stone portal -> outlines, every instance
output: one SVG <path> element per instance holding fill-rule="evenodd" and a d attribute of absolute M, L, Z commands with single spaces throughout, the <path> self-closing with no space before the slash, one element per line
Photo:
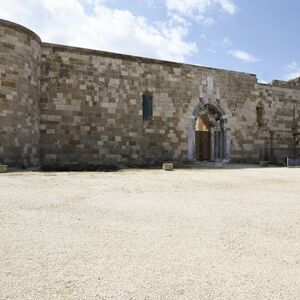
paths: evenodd
<path fill-rule="evenodd" d="M 219 106 L 209 103 L 204 104 L 200 104 L 195 107 L 193 111 L 192 122 L 189 132 L 189 157 L 190 161 L 204 161 L 227 162 L 230 160 L 230 139 L 229 134 L 230 130 L 227 124 L 227 118 L 223 110 Z"/>

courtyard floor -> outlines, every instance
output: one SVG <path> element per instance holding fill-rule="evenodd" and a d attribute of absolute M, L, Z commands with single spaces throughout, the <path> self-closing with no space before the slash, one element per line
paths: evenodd
<path fill-rule="evenodd" d="M 230 166 L 225 169 L 182 169 L 169 172 L 158 170 L 126 170 L 108 173 L 93 172 L 81 173 L 14 172 L 0 175 L 0 299 L 209 299 L 300 299 L 300 169 L 274 168 L 260 168 L 252 166 Z"/>

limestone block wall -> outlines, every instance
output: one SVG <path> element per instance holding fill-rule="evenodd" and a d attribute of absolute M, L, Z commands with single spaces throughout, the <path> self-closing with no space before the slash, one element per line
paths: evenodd
<path fill-rule="evenodd" d="M 135 57 L 77 48 L 47 44 L 43 44 L 42 55 L 41 122 L 41 163 L 46 166 L 106 165 L 114 164 L 143 165 L 156 164 L 168 160 L 186 163 L 189 159 L 190 131 L 194 130 L 193 110 L 200 104 L 210 103 L 222 109 L 226 118 L 228 134 L 228 159 L 233 162 L 259 162 L 266 151 L 269 157 L 274 161 L 281 162 L 283 157 L 291 154 L 292 145 L 291 124 L 295 104 L 297 117 L 299 114 L 299 91 L 293 86 L 258 85 L 255 75 Z M 153 94 L 153 117 L 149 120 L 142 120 L 142 96 L 145 91 Z M 256 106 L 260 102 L 264 103 L 263 126 L 258 126 Z"/>
<path fill-rule="evenodd" d="M 120 163 L 138 165 L 156 164 L 166 160 L 181 162 L 188 162 L 188 132 L 192 124 L 192 111 L 202 101 L 210 101 L 222 107 L 228 119 L 231 141 L 231 156 L 244 159 L 257 157 L 250 146 L 253 142 L 253 127 L 256 121 L 255 110 L 255 97 L 251 93 L 257 80 L 254 75 L 200 67 L 89 50 L 48 44 L 43 44 L 42 55 L 41 102 L 41 163 L 45 166 L 105 165 Z M 145 91 L 153 93 L 153 117 L 149 120 L 142 120 L 142 96 Z M 249 113 L 249 104 L 253 110 Z"/>
<path fill-rule="evenodd" d="M 39 165 L 39 129 L 40 69 L 40 53 L 41 47 L 39 37 L 29 30 L 19 25 L 2 20 L 0 20 L 0 163 L 15 167 L 30 167 Z"/>
<path fill-rule="evenodd" d="M 45 45 L 42 56 L 41 133 L 41 158 L 42 164 L 47 166 L 78 165 L 107 165 L 121 163 L 139 165 L 150 164 L 172 158 L 175 151 L 177 158 L 184 158 L 187 154 L 187 147 L 182 146 L 185 136 L 178 124 L 178 119 L 176 115 L 175 97 L 171 98 L 167 90 L 161 88 L 161 84 L 175 86 L 176 82 L 169 81 L 174 71 L 171 63 L 165 73 L 160 63 L 144 64 L 140 62 L 86 50 Z M 153 120 L 142 120 L 142 94 L 146 91 L 153 92 Z"/>
<path fill-rule="evenodd" d="M 300 89 L 300 77 L 287 81 L 273 80 L 271 84 L 271 86 L 275 87 L 279 87 L 295 89 Z"/>
<path fill-rule="evenodd" d="M 204 105 L 217 108 L 222 115 L 224 128 L 223 132 L 226 137 L 226 160 L 234 162 L 258 162 L 266 156 L 274 162 L 279 162 L 293 150 L 293 137 L 291 129 L 294 125 L 294 110 L 299 129 L 300 84 L 298 79 L 286 82 L 276 80 L 270 85 L 257 84 L 256 75 L 156 60 L 72 47 L 43 43 L 33 32 L 19 25 L 0 20 L 0 162 L 12 166 L 37 166 L 57 168 L 66 167 L 75 168 L 122 164 L 135 166 L 152 165 L 170 160 L 181 163 L 193 160 L 193 146 L 195 118 Z M 143 120 L 142 97 L 145 92 L 153 95 L 153 116 L 149 119 Z M 257 123 L 257 104 L 263 105 L 262 124 Z"/>
<path fill-rule="evenodd" d="M 300 91 L 296 86 L 288 87 L 281 84 L 277 86 L 273 84 L 269 85 L 257 84 L 255 87 L 255 91 L 256 103 L 263 103 L 263 124 L 257 131 L 257 135 L 256 140 L 260 140 L 260 148 L 267 150 L 267 155 L 271 161 L 277 162 L 279 163 L 283 161 L 286 156 L 294 157 L 294 148 L 293 127 L 297 128 L 299 134 L 298 138 L 300 138 Z M 300 156 L 300 143 L 296 147 L 296 153 Z"/>

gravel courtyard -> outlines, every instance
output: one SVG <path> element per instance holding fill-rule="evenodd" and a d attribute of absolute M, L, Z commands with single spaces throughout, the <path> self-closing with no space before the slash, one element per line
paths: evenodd
<path fill-rule="evenodd" d="M 124 170 L 119 172 L 103 173 L 98 172 L 78 173 L 14 172 L 0 175 L 0 299 L 257 299 L 300 299 L 300 169 L 242 167 L 232 166 L 225 169 L 184 169 L 167 172 L 159 170 Z"/>

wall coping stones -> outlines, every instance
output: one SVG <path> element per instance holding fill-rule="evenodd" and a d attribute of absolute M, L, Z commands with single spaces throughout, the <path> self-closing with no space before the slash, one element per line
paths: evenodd
<path fill-rule="evenodd" d="M 2 19 L 0 19 L 0 26 L 1 26 L 13 29 L 19 32 L 28 34 L 31 37 L 40 43 L 41 43 L 41 39 L 36 33 L 29 29 L 23 26 L 13 22 Z"/>
<path fill-rule="evenodd" d="M 154 64 L 165 65 L 173 67 L 178 67 L 189 66 L 195 68 L 218 71 L 221 72 L 232 73 L 242 75 L 249 76 L 257 78 L 256 74 L 223 69 L 209 67 L 192 64 L 181 63 L 157 59 L 143 57 L 125 54 L 116 53 L 112 52 L 108 52 L 100 50 L 91 49 L 78 47 L 64 45 L 52 43 L 47 43 L 43 42 L 42 44 L 43 48 L 50 48 L 56 51 L 64 51 L 71 52 L 84 55 L 89 55 L 105 57 L 132 61 L 140 63 L 145 63 Z"/>
<path fill-rule="evenodd" d="M 45 48 L 51 48 L 52 50 L 74 52 L 78 54 L 99 56 L 132 61 L 140 63 L 144 63 L 164 65 L 175 67 L 189 66 L 191 67 L 209 70 L 219 71 L 220 72 L 224 71 L 228 73 L 232 73 L 255 77 L 257 84 L 262 86 L 266 85 L 270 87 L 278 87 L 294 89 L 300 89 L 298 85 L 294 85 L 294 81 L 300 79 L 298 78 L 288 81 L 273 80 L 272 83 L 268 84 L 258 83 L 256 74 L 236 71 L 203 66 L 192 64 L 188 64 L 156 59 L 124 54 L 110 52 L 99 50 L 77 47 L 70 46 L 51 43 L 42 42 L 40 37 L 36 33 L 29 29 L 19 24 L 9 21 L 0 18 L 0 26 L 11 28 L 17 31 L 27 34 L 39 42 Z"/>
<path fill-rule="evenodd" d="M 268 84 L 260 83 L 256 83 L 255 87 L 258 88 L 267 88 L 271 90 L 278 91 L 286 91 L 287 89 L 291 91 L 293 91 L 299 93 L 300 87 L 295 86 L 291 85 L 288 85 L 288 82 L 281 81 L 287 84 L 285 85 L 277 85 L 273 83 L 275 81 L 271 81 L 273 82 Z"/>
<path fill-rule="evenodd" d="M 300 77 L 298 77 L 288 81 L 277 80 L 273 80 L 270 85 L 276 87 L 292 89 L 300 90 Z"/>

